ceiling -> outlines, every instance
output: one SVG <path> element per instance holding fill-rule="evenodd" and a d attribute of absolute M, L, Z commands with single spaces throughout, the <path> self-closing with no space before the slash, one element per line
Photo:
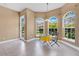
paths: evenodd
<path fill-rule="evenodd" d="M 36 12 L 45 12 L 59 8 L 63 6 L 64 5 L 66 4 L 64 3 L 48 3 L 48 10 L 47 8 L 47 4 L 45 3 L 0 3 L 1 6 L 9 8 L 15 11 L 18 11 L 19 12 L 25 9 L 26 8 L 28 8 Z"/>

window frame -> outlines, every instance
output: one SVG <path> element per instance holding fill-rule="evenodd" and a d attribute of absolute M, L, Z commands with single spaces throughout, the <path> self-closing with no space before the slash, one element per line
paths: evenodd
<path fill-rule="evenodd" d="M 62 22 L 63 29 L 64 39 L 68 40 L 69 41 L 75 42 L 75 39 L 73 39 L 65 37 L 65 34 L 66 30 L 64 30 L 69 28 L 72 29 L 74 28 L 74 33 L 75 31 L 75 27 L 76 26 L 72 27 L 65 27 L 64 21 L 65 19 L 66 21 L 65 16 L 67 16 L 67 14 L 71 13 L 70 12 L 74 14 L 73 17 L 74 15 L 73 19 L 74 19 L 76 18 L 76 13 L 72 11 L 69 11 L 65 13 L 62 20 L 63 24 Z M 75 26 L 75 20 L 74 22 L 74 20 L 73 21 Z M 68 17 L 69 17 L 70 16 L 68 16 Z M 72 17 L 72 16 L 71 15 L 71 17 Z M 72 30 L 71 29 L 71 31 L 72 31 Z M 75 36 L 75 33 L 74 34 Z"/>

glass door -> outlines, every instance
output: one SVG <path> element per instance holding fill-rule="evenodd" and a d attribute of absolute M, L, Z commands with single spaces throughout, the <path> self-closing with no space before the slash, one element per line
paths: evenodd
<path fill-rule="evenodd" d="M 25 21 L 24 15 L 20 17 L 20 39 L 24 40 L 24 34 L 26 33 L 24 33 Z"/>

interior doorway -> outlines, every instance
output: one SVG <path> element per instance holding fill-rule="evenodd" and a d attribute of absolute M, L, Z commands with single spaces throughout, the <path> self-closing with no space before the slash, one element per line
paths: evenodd
<path fill-rule="evenodd" d="M 20 39 L 23 40 L 24 40 L 25 36 L 25 29 L 24 31 L 25 23 L 25 19 L 24 15 L 22 16 L 20 16 Z"/>

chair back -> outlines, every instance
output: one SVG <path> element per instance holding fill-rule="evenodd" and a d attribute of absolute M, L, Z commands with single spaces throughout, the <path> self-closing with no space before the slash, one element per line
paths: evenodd
<path fill-rule="evenodd" d="M 41 40 L 45 42 L 47 42 L 51 41 L 52 37 L 49 35 L 48 36 L 44 36 L 40 37 L 40 41 Z"/>

